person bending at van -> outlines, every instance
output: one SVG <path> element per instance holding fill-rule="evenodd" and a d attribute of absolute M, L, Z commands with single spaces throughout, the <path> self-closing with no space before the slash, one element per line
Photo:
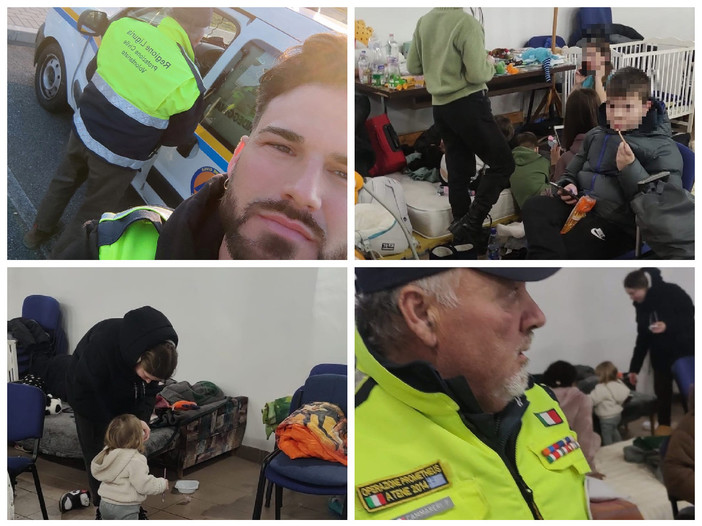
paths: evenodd
<path fill-rule="evenodd" d="M 276 65 L 261 75 L 255 116 L 250 136 L 243 136 L 234 152 L 226 174 L 215 176 L 196 194 L 182 202 L 173 212 L 155 207 L 139 207 L 117 214 L 105 214 L 102 219 L 84 224 L 83 236 L 56 257 L 68 259 L 346 259 L 347 162 L 346 35 L 324 33 L 310 36 L 302 45 L 285 51 Z"/>
<path fill-rule="evenodd" d="M 75 216 L 67 225 L 53 249 L 58 254 L 79 234 L 83 222 L 96 217 L 106 210 L 114 210 L 137 172 L 162 145 L 177 146 L 189 142 L 202 114 L 205 89 L 194 61 L 194 49 L 210 24 L 212 8 L 173 8 L 157 27 L 143 21 L 127 17 L 112 22 L 103 37 L 97 54 L 89 66 L 94 72 L 80 98 L 79 108 L 75 113 L 65 155 L 40 204 L 33 227 L 22 239 L 26 248 L 37 249 L 58 232 L 60 219 L 70 200 L 81 185 L 86 184 L 85 198 Z M 143 62 L 132 48 L 137 38 L 143 39 L 171 65 L 166 68 L 136 68 Z"/>
<path fill-rule="evenodd" d="M 563 177 L 558 183 L 565 190 L 559 190 L 558 197 L 536 197 L 526 202 L 522 211 L 529 246 L 528 259 L 610 259 L 633 249 L 635 242 L 635 216 L 629 203 L 638 193 L 638 182 L 662 171 L 670 172 L 669 181 L 681 186 L 682 158 L 672 138 L 671 125 L 663 103 L 650 97 L 651 89 L 650 79 L 643 71 L 627 66 L 613 74 L 607 86 L 608 101 L 600 108 L 600 125 L 586 133 L 581 150 L 569 164 Z M 587 194 L 596 200 L 595 207 L 566 234 L 559 233 L 577 200 L 565 191 Z"/>
<path fill-rule="evenodd" d="M 434 8 L 417 22 L 406 65 L 411 74 L 424 75 L 427 90 L 432 96 L 433 117 L 445 145 L 450 203 L 454 220 L 449 229 L 453 235 L 455 244 L 471 242 L 481 254 L 486 252 L 488 236 L 481 226 L 503 189 L 509 187 L 509 177 L 515 169 L 509 146 L 493 117 L 486 84 L 494 75 L 494 60 L 485 50 L 484 30 L 478 21 L 460 8 Z M 480 182 L 472 203 L 469 190 L 470 179 L 476 171 L 476 155 L 489 167 Z"/>

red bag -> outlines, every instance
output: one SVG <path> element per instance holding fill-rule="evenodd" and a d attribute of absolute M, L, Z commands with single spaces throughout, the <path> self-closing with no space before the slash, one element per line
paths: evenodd
<path fill-rule="evenodd" d="M 406 166 L 406 158 L 400 146 L 399 139 L 386 114 L 382 114 L 375 117 L 368 119 L 365 124 L 369 137 L 372 146 L 376 156 L 376 161 L 373 167 L 369 171 L 369 176 L 373 177 L 385 175 L 393 172 L 400 171 Z"/>

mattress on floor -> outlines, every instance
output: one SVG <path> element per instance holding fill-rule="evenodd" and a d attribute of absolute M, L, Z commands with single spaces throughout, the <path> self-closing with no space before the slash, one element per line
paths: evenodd
<path fill-rule="evenodd" d="M 430 183 L 426 181 L 416 181 L 407 175 L 396 172 L 387 176 L 400 182 L 403 188 L 405 198 L 412 227 L 414 231 L 429 239 L 442 237 L 448 234 L 448 227 L 453 219 L 449 202 L 448 195 L 439 195 L 439 183 Z M 516 214 L 513 198 L 510 189 L 504 189 L 490 212 L 493 222 L 499 222 L 507 218 L 511 218 Z M 489 220 L 485 221 L 484 226 L 489 226 Z"/>
<path fill-rule="evenodd" d="M 645 519 L 664 520 L 669 520 L 673 518 L 671 505 L 668 499 L 666 490 L 663 484 L 656 478 L 651 469 L 642 464 L 626 462 L 624 458 L 623 447 L 633 444 L 633 438 L 606 446 L 601 447 L 596 454 L 595 461 L 597 470 L 605 475 L 604 481 L 614 490 L 636 505 Z M 679 502 L 680 510 L 686 506 L 684 502 Z"/>

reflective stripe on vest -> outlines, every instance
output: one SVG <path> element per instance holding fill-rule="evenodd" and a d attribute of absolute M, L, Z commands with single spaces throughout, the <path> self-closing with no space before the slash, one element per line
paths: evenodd
<path fill-rule="evenodd" d="M 147 114 L 116 93 L 102 77 L 96 72 L 91 80 L 96 87 L 112 105 L 116 107 L 135 120 L 144 125 L 160 129 L 164 129 L 168 127 L 169 120 L 157 118 Z"/>
<path fill-rule="evenodd" d="M 137 160 L 121 156 L 113 152 L 94 139 L 87 130 L 80 115 L 80 111 L 74 112 L 74 124 L 76 132 L 85 146 L 90 150 L 108 162 L 115 165 L 130 169 L 137 170 L 145 164 L 146 160 Z"/>
<path fill-rule="evenodd" d="M 153 206 L 134 207 L 118 214 L 105 213 L 101 218 L 97 229 L 99 260 L 154 260 L 158 239 L 163 225 L 173 212 L 169 209 Z"/>
<path fill-rule="evenodd" d="M 574 436 L 558 404 L 538 385 L 526 392 L 528 402 L 516 443 L 515 460 L 518 473 L 513 475 L 499 454 L 482 441 L 464 424 L 458 412 L 458 404 L 443 393 L 424 393 L 414 389 L 393 376 L 372 357 L 357 334 L 356 353 L 358 367 L 370 377 L 358 387 L 357 396 L 372 381 L 378 382 L 361 399 L 355 410 L 355 519 L 385 519 L 412 518 L 430 513 L 436 519 L 533 519 L 534 515 L 523 493 L 531 495 L 541 517 L 548 519 L 586 519 L 588 515 L 584 476 L 590 466 L 579 448 L 550 463 L 542 451 L 568 436 Z M 553 414 L 559 415 L 545 423 L 536 415 Z"/>

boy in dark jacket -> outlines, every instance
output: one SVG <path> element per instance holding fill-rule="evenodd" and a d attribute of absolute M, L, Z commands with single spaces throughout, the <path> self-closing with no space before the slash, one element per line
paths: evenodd
<path fill-rule="evenodd" d="M 149 435 L 148 421 L 155 405 L 156 394 L 160 391 L 159 381 L 169 378 L 177 366 L 177 334 L 169 320 L 159 311 L 148 305 L 125 313 L 124 317 L 104 320 L 93 326 L 77 345 L 67 371 L 68 401 L 75 413 L 76 428 L 84 460 L 89 474 L 91 461 L 102 449 L 106 429 L 110 421 L 117 415 L 129 413 L 140 419 L 146 440 Z M 99 506 L 98 481 L 89 475 L 90 488 L 94 504 Z"/>
<path fill-rule="evenodd" d="M 566 234 L 559 233 L 577 200 L 562 190 L 557 198 L 541 197 L 532 199 L 524 206 L 523 215 L 531 259 L 610 259 L 631 250 L 635 241 L 635 217 L 629 202 L 638 194 L 638 183 L 651 175 L 664 171 L 670 172 L 669 181 L 682 187 L 682 158 L 672 138 L 671 126 L 664 105 L 650 96 L 651 89 L 650 80 L 644 72 L 636 68 L 626 67 L 613 74 L 607 86 L 608 101 L 600 107 L 600 125 L 586 134 L 581 152 L 571 161 L 558 184 L 574 193 L 584 194 L 596 199 L 595 207 Z"/>

